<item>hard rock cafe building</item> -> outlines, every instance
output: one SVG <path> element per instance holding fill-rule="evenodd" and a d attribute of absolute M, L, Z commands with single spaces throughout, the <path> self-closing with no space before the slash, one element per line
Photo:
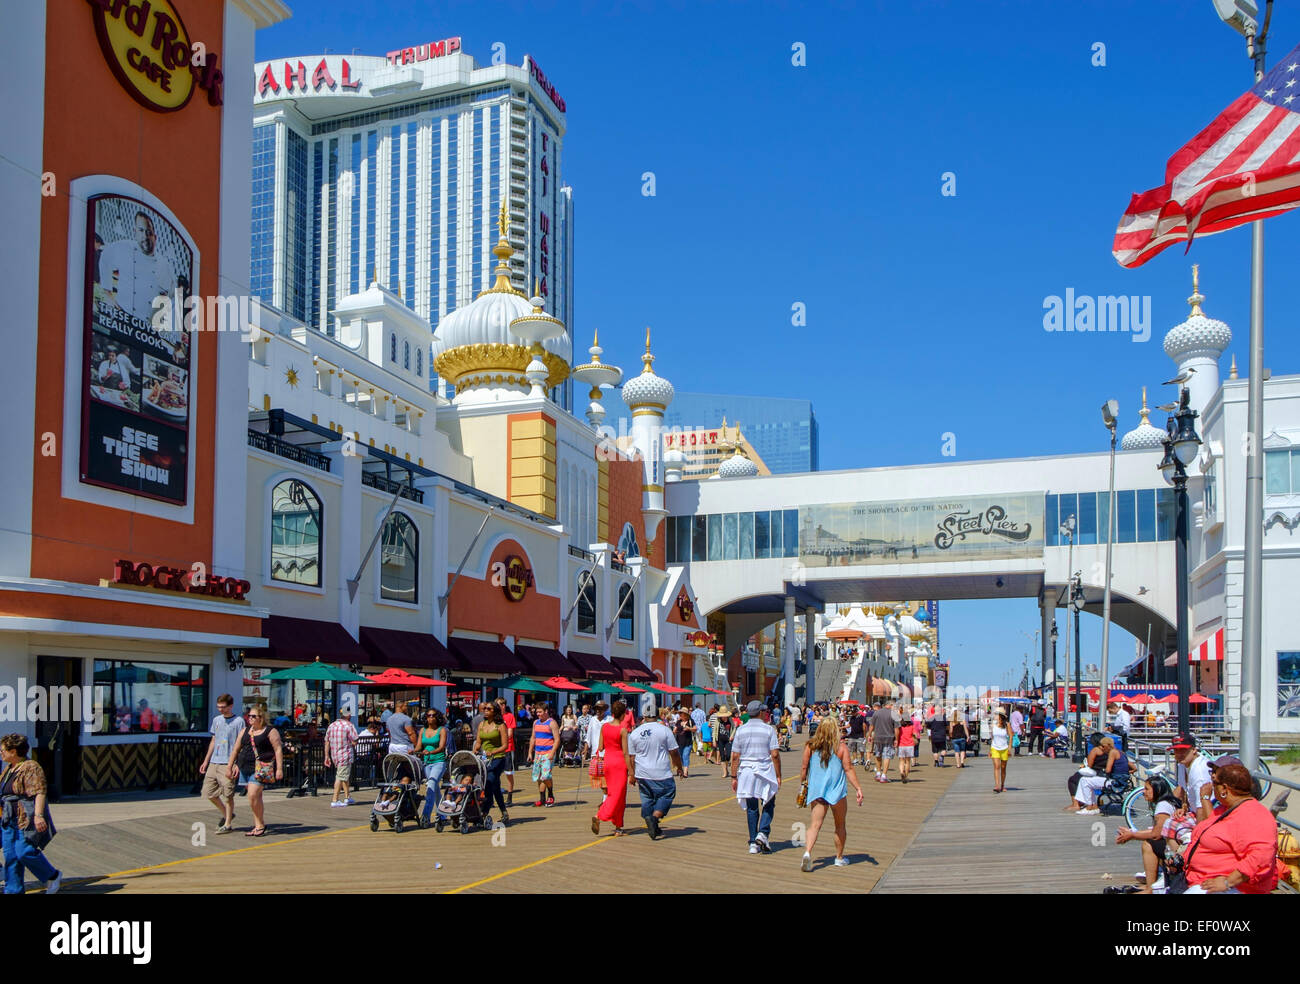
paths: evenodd
<path fill-rule="evenodd" d="M 333 337 L 269 309 L 248 306 L 251 131 L 254 32 L 289 15 L 280 0 L 32 0 L 9 9 L 1 48 L 9 74 L 43 97 L 6 102 L 3 212 L 9 225 L 2 274 L 10 309 L 8 406 L 34 409 L 0 434 L 6 465 L 0 476 L 0 730 L 27 733 L 58 793 L 143 787 L 168 778 L 167 735 L 204 735 L 221 692 L 290 712 L 297 703 L 332 715 L 344 691 L 265 682 L 268 671 L 319 659 L 367 676 L 393 667 L 451 682 L 413 695 L 439 704 L 458 694 L 497 694 L 496 682 L 513 675 L 713 685 L 687 575 L 665 570 L 659 426 L 673 387 L 654 371 L 648 336 L 642 370 L 622 390 L 636 417 L 634 455 L 601 449 L 598 400 L 580 420 L 545 395 L 568 376 L 593 387 L 622 381 L 593 344 L 588 362 L 574 366 L 568 329 L 512 283 L 504 229 L 495 286 L 441 320 L 432 338 L 440 392 L 430 392 L 424 359 L 431 328 L 381 282 L 336 301 Z"/>

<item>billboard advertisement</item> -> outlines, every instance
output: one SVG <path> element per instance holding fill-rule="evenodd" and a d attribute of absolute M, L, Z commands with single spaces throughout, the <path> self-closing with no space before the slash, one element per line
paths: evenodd
<path fill-rule="evenodd" d="M 178 301 L 191 295 L 195 257 L 184 233 L 153 208 L 125 196 L 100 195 L 89 199 L 83 356 L 81 482 L 181 505 L 187 503 L 190 412 L 192 392 L 190 365 L 192 339 Z"/>
<path fill-rule="evenodd" d="M 1045 496 L 1041 493 L 1003 495 L 983 495 L 892 501 L 821 504 L 800 507 L 799 560 L 808 567 L 823 567 L 943 562 L 949 560 L 1027 559 L 1041 556 L 1045 545 L 1044 534 Z"/>

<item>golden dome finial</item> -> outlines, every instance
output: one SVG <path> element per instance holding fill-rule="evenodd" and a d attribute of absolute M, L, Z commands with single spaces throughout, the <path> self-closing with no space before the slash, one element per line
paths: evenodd
<path fill-rule="evenodd" d="M 651 354 L 651 331 L 650 326 L 646 326 L 645 354 L 642 356 L 643 366 L 643 374 L 649 374 L 653 372 L 652 365 L 655 357 Z"/>
<path fill-rule="evenodd" d="M 1147 402 L 1147 390 L 1144 385 L 1142 388 L 1142 406 L 1140 411 L 1141 423 L 1149 425 L 1149 412 Z"/>
<path fill-rule="evenodd" d="M 1193 272 L 1193 293 L 1187 300 L 1192 307 L 1191 314 L 1192 317 L 1198 316 L 1205 317 L 1200 306 L 1205 299 L 1199 290 L 1199 264 L 1193 264 L 1192 268 Z"/>
<path fill-rule="evenodd" d="M 499 213 L 498 225 L 500 237 L 503 241 L 507 237 L 509 226 L 509 218 L 507 208 L 507 201 L 503 199 Z"/>
<path fill-rule="evenodd" d="M 1229 379 L 1238 379 L 1239 375 L 1234 353 L 1231 359 L 1231 363 L 1229 375 Z"/>
<path fill-rule="evenodd" d="M 503 200 L 499 215 L 498 226 L 500 234 L 499 241 L 492 251 L 498 259 L 498 265 L 494 271 L 496 279 L 492 287 L 486 290 L 519 294 L 510 279 L 511 273 L 508 262 L 515 252 L 507 240 L 509 224 L 508 209 L 508 202 Z"/>

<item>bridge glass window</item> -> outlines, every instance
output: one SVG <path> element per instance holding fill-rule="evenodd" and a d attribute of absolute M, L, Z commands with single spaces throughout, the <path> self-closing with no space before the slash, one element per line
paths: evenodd
<path fill-rule="evenodd" d="M 778 510 L 770 511 L 770 533 L 771 545 L 770 556 L 776 558 L 783 556 L 782 538 L 783 528 L 783 512 Z"/>
<path fill-rule="evenodd" d="M 692 530 L 694 517 L 688 516 L 677 517 L 677 547 L 678 563 L 686 563 L 692 559 Z"/>
<path fill-rule="evenodd" d="M 739 513 L 738 547 L 740 560 L 754 559 L 754 523 L 755 515 L 751 512 Z"/>
<path fill-rule="evenodd" d="M 1047 546 L 1059 546 L 1061 540 L 1059 530 L 1058 508 L 1059 496 L 1050 493 L 1046 496 L 1045 517 L 1045 540 Z"/>
<path fill-rule="evenodd" d="M 1060 524 L 1066 524 L 1071 516 L 1075 516 L 1075 532 L 1074 542 L 1078 544 L 1078 495 L 1073 493 L 1059 495 L 1058 515 Z M 1060 541 L 1062 545 L 1068 545 L 1070 539 L 1065 534 L 1061 534 Z"/>
<path fill-rule="evenodd" d="M 1105 543 L 1107 539 L 1107 520 L 1109 513 L 1109 492 L 1104 491 L 1096 493 L 1097 511 L 1097 527 L 1098 543 Z"/>
<path fill-rule="evenodd" d="M 798 553 L 798 510 L 785 510 L 783 514 L 783 556 L 788 557 L 796 557 Z"/>
<path fill-rule="evenodd" d="M 761 559 L 770 557 L 771 544 L 769 516 L 768 511 L 761 511 L 754 514 L 754 528 L 755 548 L 754 557 Z"/>
<path fill-rule="evenodd" d="M 588 575 L 588 571 L 578 571 L 575 588 L 580 589 L 577 606 L 577 617 L 576 632 L 593 636 L 596 632 L 596 591 L 595 578 Z"/>
<path fill-rule="evenodd" d="M 192 728 L 205 729 L 210 718 L 207 712 L 208 689 L 204 677 L 210 673 L 204 665 L 108 660 L 94 660 L 93 705 L 99 726 L 95 734 L 141 734 L 190 732 Z M 59 706 L 54 709 L 66 720 L 81 712 L 81 708 Z M 62 706 L 63 698 L 51 690 L 56 703 Z"/>
<path fill-rule="evenodd" d="M 1077 543 L 1087 545 L 1095 545 L 1098 541 L 1097 495 L 1093 493 L 1080 493 L 1077 497 L 1079 511 L 1077 515 Z"/>
<path fill-rule="evenodd" d="M 665 548 L 667 563 L 677 563 L 677 541 L 678 517 L 668 517 L 664 525 L 665 531 Z"/>
<path fill-rule="evenodd" d="M 1288 450 L 1265 451 L 1265 491 L 1269 494 L 1289 494 L 1300 490 L 1300 456 Z"/>
<path fill-rule="evenodd" d="M 1155 489 L 1141 489 L 1136 491 L 1137 503 L 1137 514 L 1138 542 L 1154 542 L 1156 538 L 1155 513 Z"/>
<path fill-rule="evenodd" d="M 418 567 L 419 563 L 418 530 L 407 515 L 395 511 L 385 523 L 381 539 L 382 555 L 380 570 L 382 599 L 418 604 Z"/>
<path fill-rule="evenodd" d="M 1156 489 L 1157 539 L 1161 541 L 1170 541 L 1175 539 L 1176 530 L 1175 525 L 1176 517 L 1175 494 L 1173 488 L 1165 487 Z M 1207 516 L 1212 518 L 1215 514 L 1207 501 Z"/>
<path fill-rule="evenodd" d="M 707 516 L 703 515 L 692 516 L 692 534 L 690 559 L 694 562 L 706 561 L 707 557 Z"/>
<path fill-rule="evenodd" d="M 274 486 L 271 497 L 271 551 L 270 566 L 272 579 L 296 584 L 320 586 L 321 542 L 321 502 L 310 486 L 296 479 L 288 479 Z"/>
<path fill-rule="evenodd" d="M 619 598 L 620 608 L 618 628 L 618 636 L 620 640 L 633 641 L 634 637 L 635 599 L 633 590 L 628 584 L 621 584 L 619 590 Z"/>
<path fill-rule="evenodd" d="M 724 547 L 723 560 L 738 560 L 738 547 L 737 540 L 738 518 L 736 513 L 726 513 L 724 517 Z"/>
<path fill-rule="evenodd" d="M 707 558 L 710 562 L 723 559 L 723 519 L 722 514 L 708 514 L 708 545 Z"/>
<path fill-rule="evenodd" d="M 1136 507 L 1134 490 L 1116 490 L 1116 514 L 1117 518 L 1116 535 L 1116 542 L 1123 543 L 1131 543 L 1136 542 Z"/>

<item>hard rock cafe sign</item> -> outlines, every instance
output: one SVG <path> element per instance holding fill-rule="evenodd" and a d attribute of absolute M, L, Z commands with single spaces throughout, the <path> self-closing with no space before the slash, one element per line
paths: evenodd
<path fill-rule="evenodd" d="M 173 112 L 181 109 L 188 103 L 196 87 L 206 91 L 210 106 L 222 106 L 223 74 L 219 67 L 219 55 L 189 35 L 179 13 L 169 0 L 87 0 L 90 6 L 99 43 L 110 68 L 121 84 L 137 102 L 156 112 Z"/>
<path fill-rule="evenodd" d="M 504 559 L 504 576 L 502 584 L 503 593 L 510 602 L 519 602 L 523 600 L 529 587 L 534 585 L 534 576 L 532 570 L 526 566 L 525 561 L 517 555 L 510 555 Z"/>
<path fill-rule="evenodd" d="M 695 647 L 702 648 L 709 646 L 714 640 L 714 636 L 706 631 L 700 630 L 695 632 L 689 633 L 686 637 L 686 642 L 690 645 Z"/>

